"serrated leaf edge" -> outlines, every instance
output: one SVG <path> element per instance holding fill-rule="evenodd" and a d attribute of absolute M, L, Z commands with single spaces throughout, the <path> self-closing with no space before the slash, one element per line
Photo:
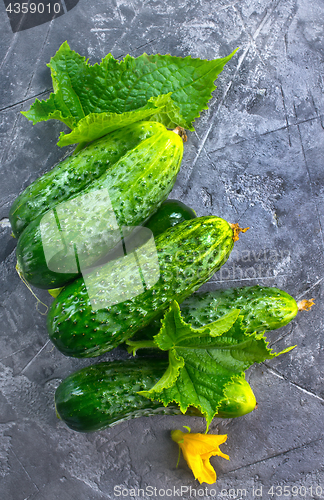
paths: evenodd
<path fill-rule="evenodd" d="M 149 55 L 145 52 L 136 58 L 128 54 L 120 61 L 114 59 L 111 53 L 102 58 L 100 62 L 91 65 L 86 57 L 71 49 L 67 41 L 64 41 L 46 66 L 50 68 L 54 91 L 54 96 L 59 89 L 56 84 L 56 78 L 57 72 L 54 67 L 55 58 L 58 56 L 63 55 L 65 51 L 68 51 L 76 56 L 82 63 L 89 67 L 101 67 L 108 59 L 113 58 L 115 62 L 118 66 L 131 60 L 132 61 L 145 57 L 152 59 L 158 56 L 161 57 L 168 57 L 172 59 L 179 59 L 179 56 L 173 56 L 170 54 L 153 54 Z M 65 121 L 60 109 L 56 110 L 61 114 L 61 117 L 55 116 L 56 113 L 50 113 L 47 118 L 35 120 L 27 115 L 33 107 L 35 103 L 34 102 L 28 111 L 22 113 L 26 118 L 32 121 L 34 125 L 39 122 L 51 119 L 56 119 L 63 122 L 73 130 L 78 122 L 74 119 L 72 114 L 70 118 L 66 117 Z M 212 92 L 217 88 L 214 82 L 211 86 L 211 91 L 209 95 L 206 95 L 207 101 L 206 106 L 203 106 L 197 113 L 191 121 L 185 120 L 179 125 L 183 126 L 189 130 L 194 131 L 193 122 L 199 117 L 202 110 L 208 110 L 208 103 L 212 97 Z M 225 61 L 222 65 L 221 69 L 215 77 L 215 81 L 226 64 L 234 55 L 238 49 L 237 47 L 231 54 L 222 58 L 217 58 L 212 60 L 204 59 L 199 59 L 203 63 L 214 61 Z M 190 55 L 180 59 L 184 61 L 193 60 L 197 59 Z M 67 134 L 61 133 L 59 142 L 61 142 Z M 176 106 L 178 101 L 172 99 Z M 36 100 L 39 102 L 37 103 L 46 102 L 48 100 L 42 101 Z M 76 95 L 78 101 L 80 97 Z M 185 89 L 185 86 L 180 89 Z M 80 106 L 82 110 L 81 101 Z"/>

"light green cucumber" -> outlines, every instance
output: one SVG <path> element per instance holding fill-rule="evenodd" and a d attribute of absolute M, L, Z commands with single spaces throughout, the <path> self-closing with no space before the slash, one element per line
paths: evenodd
<path fill-rule="evenodd" d="M 119 242 L 129 229 L 141 225 L 160 205 L 168 196 L 173 186 L 180 167 L 183 151 L 183 141 L 179 135 L 159 124 L 156 132 L 142 141 L 120 158 L 116 163 L 97 179 L 93 181 L 82 191 L 55 206 L 50 210 L 38 216 L 28 225 L 19 238 L 16 253 L 19 272 L 30 284 L 40 288 L 54 289 L 60 287 L 74 279 L 102 257 Z"/>
<path fill-rule="evenodd" d="M 155 122 L 139 122 L 113 132 L 93 142 L 77 154 L 70 156 L 59 163 L 48 172 L 37 179 L 24 190 L 16 199 L 10 209 L 9 218 L 14 236 L 18 238 L 21 233 L 35 218 L 79 192 L 109 169 L 123 156 L 144 140 L 164 129 L 162 124 Z"/>

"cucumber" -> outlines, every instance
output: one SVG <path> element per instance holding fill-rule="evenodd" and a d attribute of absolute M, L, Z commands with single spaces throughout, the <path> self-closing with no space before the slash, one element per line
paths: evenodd
<path fill-rule="evenodd" d="M 57 205 L 51 210 L 39 215 L 28 225 L 19 238 L 16 252 L 18 269 L 26 281 L 37 287 L 48 289 L 61 287 L 78 276 L 82 271 L 91 266 L 117 244 L 128 227 L 139 226 L 154 212 L 170 193 L 179 170 L 183 152 L 183 142 L 178 134 L 161 126 L 154 135 L 142 141 L 134 148 L 129 151 L 101 176 L 90 184 L 82 191 Z"/>
<path fill-rule="evenodd" d="M 256 332 L 270 331 L 281 327 L 289 323 L 297 314 L 299 307 L 295 299 L 284 291 L 274 287 L 264 287 L 256 285 L 247 287 L 223 289 L 203 293 L 199 292 L 186 299 L 180 306 L 182 315 L 185 322 L 189 323 L 195 328 L 199 328 L 217 320 L 222 316 L 228 313 L 232 309 L 240 309 L 243 317 L 243 325 L 247 330 L 248 333 Z M 162 315 L 134 336 L 134 340 L 141 340 L 150 339 L 159 332 L 161 325 L 161 321 Z M 141 355 L 145 354 L 145 350 L 140 350 Z"/>
<path fill-rule="evenodd" d="M 130 150 L 137 146 L 140 142 L 164 129 L 162 124 L 155 122 L 139 122 L 113 132 L 93 142 L 87 147 L 75 155 L 71 155 L 41 177 L 37 179 L 17 197 L 10 209 L 9 218 L 14 236 L 18 238 L 22 232 L 36 217 L 81 191 L 89 184 L 100 176 Z"/>
<path fill-rule="evenodd" d="M 157 210 L 142 226 L 149 229 L 155 238 L 163 232 L 181 222 L 192 219 L 197 217 L 194 211 L 183 203 L 177 200 L 165 200 Z M 118 245 L 109 254 L 109 261 L 115 259 L 121 256 L 123 252 L 123 246 L 126 242 L 123 241 Z M 140 230 L 137 234 L 131 234 L 128 241 L 133 246 L 139 245 L 144 241 Z M 108 260 L 108 259 L 105 255 L 105 260 Z"/>
<path fill-rule="evenodd" d="M 161 378 L 167 367 L 168 362 L 160 360 L 136 360 L 104 362 L 84 368 L 68 376 L 58 387 L 55 394 L 55 405 L 57 415 L 73 430 L 83 432 L 97 431 L 117 424 L 132 418 L 160 414 L 177 415 L 182 413 L 176 404 L 164 407 L 161 402 L 152 401 L 136 393 L 140 391 L 150 389 Z M 242 376 L 229 385 L 226 391 L 226 399 L 218 409 L 217 417 L 230 418 L 241 416 L 253 410 L 256 405 L 255 397 L 250 386 Z M 201 416 L 200 412 L 193 408 L 188 408 L 186 415 Z"/>
<path fill-rule="evenodd" d="M 94 357 L 112 349 L 134 334 L 167 309 L 173 299 L 181 302 L 195 291 L 215 273 L 226 261 L 233 247 L 235 231 L 229 223 L 215 216 L 206 216 L 182 222 L 159 235 L 155 240 L 156 250 L 145 254 L 143 248 L 139 260 L 140 267 L 131 254 L 126 258 L 109 262 L 85 277 L 86 283 L 81 277 L 64 288 L 52 304 L 47 317 L 47 324 L 50 337 L 58 349 L 66 355 L 78 357 Z M 139 266 L 145 286 L 139 283 Z"/>
<path fill-rule="evenodd" d="M 298 311 L 298 306 L 296 300 L 284 291 L 274 287 L 265 287 L 258 285 L 254 286 L 238 288 L 222 289 L 216 291 L 196 294 L 185 301 L 181 306 L 181 310 L 188 321 L 195 327 L 199 327 L 216 320 L 234 308 L 240 309 L 243 316 L 243 325 L 249 333 L 274 330 L 288 324 L 296 315 Z"/>
<path fill-rule="evenodd" d="M 233 383 L 229 384 L 226 388 L 225 392 L 226 400 L 222 401 L 217 413 L 215 416 L 221 418 L 235 418 L 249 413 L 257 407 L 257 403 L 253 392 L 250 386 L 244 377 L 237 377 Z"/>
<path fill-rule="evenodd" d="M 158 210 L 148 219 L 144 225 L 146 227 L 152 231 L 154 237 L 156 237 L 163 232 L 172 227 L 186 220 L 189 220 L 197 217 L 196 213 L 190 208 L 183 203 L 177 200 L 169 199 L 162 203 Z"/>

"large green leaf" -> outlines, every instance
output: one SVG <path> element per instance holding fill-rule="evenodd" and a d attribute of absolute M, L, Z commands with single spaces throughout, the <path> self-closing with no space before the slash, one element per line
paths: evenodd
<path fill-rule="evenodd" d="M 99 130 L 99 123 L 106 118 L 99 115 L 103 113 L 111 118 L 117 114 L 132 112 L 146 106 L 152 97 L 172 93 L 172 100 L 176 107 L 169 103 L 165 112 L 157 112 L 155 117 L 167 126 L 179 125 L 193 131 L 192 123 L 206 107 L 211 97 L 211 93 L 216 87 L 214 82 L 226 63 L 231 59 L 236 51 L 224 58 L 215 59 L 211 61 L 188 57 L 183 58 L 169 55 L 151 55 L 143 54 L 135 59 L 128 54 L 122 61 L 118 61 L 110 54 L 103 58 L 100 64 L 90 65 L 86 59 L 70 49 L 68 43 L 64 42 L 48 65 L 51 69 L 54 91 L 46 101 L 36 101 L 24 115 L 35 123 L 49 119 L 59 119 L 74 130 L 79 121 L 90 115 L 91 117 L 84 127 Z M 73 140 L 76 142 L 83 141 L 76 132 Z M 97 136 L 95 132 L 90 132 L 91 137 Z M 61 136 L 60 143 L 66 144 Z M 84 133 L 83 127 L 80 136 Z"/>
<path fill-rule="evenodd" d="M 150 98 L 146 105 L 134 111 L 128 111 L 120 114 L 107 112 L 99 113 L 91 113 L 80 120 L 71 133 L 67 134 L 61 132 L 60 139 L 58 143 L 59 146 L 65 146 L 79 142 L 86 143 L 94 140 L 107 134 L 108 133 L 138 121 L 149 119 L 157 113 L 166 114 L 171 105 L 174 112 L 177 106 L 171 102 L 171 93 L 168 94 Z"/>
<path fill-rule="evenodd" d="M 65 104 L 61 97 L 59 92 L 56 94 L 52 93 L 47 101 L 39 101 L 37 98 L 31 106 L 29 110 L 25 112 L 22 111 L 21 113 L 35 124 L 42 121 L 46 121 L 51 119 L 55 119 L 61 121 L 73 130 L 77 122 L 75 118 L 71 114 L 68 107 Z"/>
<path fill-rule="evenodd" d="M 233 310 L 227 315 L 217 321 L 199 329 L 194 329 L 182 319 L 179 305 L 174 301 L 163 319 L 160 332 L 154 338 L 155 347 L 169 351 L 169 366 L 166 373 L 154 387 L 147 391 L 141 391 L 140 394 L 153 400 L 159 400 L 166 406 L 172 402 L 178 403 L 182 412 L 186 411 L 189 406 L 194 406 L 205 416 L 208 427 L 218 408 L 225 397 L 225 389 L 230 384 L 255 362 L 259 363 L 267 359 L 271 359 L 294 348 L 290 347 L 276 354 L 268 347 L 268 343 L 263 333 L 258 333 L 247 334 L 242 325 L 242 317 L 238 315 L 240 310 Z M 136 342 L 129 342 L 134 350 Z M 142 342 L 139 347 L 145 347 Z M 153 347 L 151 342 L 147 347 Z"/>

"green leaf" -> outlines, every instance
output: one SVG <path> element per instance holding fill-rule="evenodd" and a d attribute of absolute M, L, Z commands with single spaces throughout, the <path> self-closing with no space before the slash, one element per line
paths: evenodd
<path fill-rule="evenodd" d="M 99 113 L 91 113 L 80 120 L 71 133 L 67 134 L 61 132 L 58 144 L 61 147 L 80 142 L 90 142 L 111 132 L 117 129 L 131 124 L 135 122 L 147 119 L 159 112 L 161 113 L 161 118 L 167 116 L 167 111 L 166 106 L 169 110 L 171 99 L 171 93 L 161 96 L 150 98 L 146 105 L 134 111 L 128 111 L 120 114 L 107 112 Z M 174 110 L 177 106 L 172 104 Z"/>
<path fill-rule="evenodd" d="M 90 65 L 86 59 L 70 49 L 68 43 L 64 42 L 48 65 L 51 69 L 54 91 L 46 101 L 36 100 L 29 110 L 22 114 L 35 123 L 49 119 L 57 119 L 74 129 L 80 121 L 89 116 L 89 120 L 83 123 L 81 128 L 86 137 L 96 138 L 100 122 L 116 118 L 115 114 L 129 113 L 147 106 L 151 98 L 172 93 L 172 99 L 164 110 L 156 110 L 153 118 L 169 126 L 179 125 L 193 131 L 192 123 L 206 107 L 212 92 L 216 87 L 214 82 L 226 63 L 232 58 L 236 50 L 226 57 L 209 61 L 189 56 L 184 58 L 168 55 L 155 54 L 151 55 L 143 54 L 135 59 L 128 54 L 122 61 L 115 60 L 110 53 L 98 64 Z M 92 127 L 97 131 L 89 132 Z M 102 112 L 106 116 L 99 117 Z"/>
<path fill-rule="evenodd" d="M 194 329 L 182 319 L 178 304 L 174 301 L 162 322 L 162 327 L 158 335 L 154 337 L 154 341 L 162 350 L 169 350 L 169 366 L 166 373 L 155 386 L 148 391 L 141 391 L 140 394 L 153 400 L 159 400 L 166 406 L 172 402 L 178 403 L 183 414 L 190 405 L 199 409 L 206 419 L 208 427 L 225 396 L 226 387 L 238 377 L 243 376 L 245 370 L 255 362 L 259 363 L 289 351 L 294 347 L 287 348 L 279 353 L 272 352 L 263 333 L 258 333 L 247 334 L 242 325 L 242 317 L 238 315 L 239 311 L 235 310 L 219 320 L 203 328 Z"/>
<path fill-rule="evenodd" d="M 154 338 L 156 345 L 162 350 L 169 350 L 176 347 L 187 346 L 189 341 L 190 346 L 194 347 L 196 343 L 199 347 L 205 336 L 207 342 L 212 334 L 214 336 L 223 334 L 230 329 L 235 322 L 241 310 L 236 309 L 225 315 L 215 322 L 208 325 L 208 327 L 204 327 L 197 329 L 193 328 L 183 320 L 178 303 L 173 301 L 169 311 L 165 314 L 160 331 Z"/>
<path fill-rule="evenodd" d="M 60 287 L 62 288 L 50 289 L 47 290 L 50 295 L 55 298 L 60 294 L 64 287 Z"/>
<path fill-rule="evenodd" d="M 157 392 L 163 391 L 163 390 L 173 386 L 176 382 L 179 376 L 181 370 L 184 366 L 184 359 L 181 357 L 178 358 L 175 351 L 171 350 L 169 353 L 169 365 L 166 371 L 159 381 L 158 381 L 154 387 Z M 146 391 L 142 391 L 138 393 L 141 394 L 146 393 Z"/>
<path fill-rule="evenodd" d="M 69 110 L 65 105 L 62 99 L 60 103 L 60 97 L 59 93 L 57 95 L 52 93 L 47 101 L 39 101 L 37 98 L 28 111 L 24 112 L 24 111 L 21 112 L 25 117 L 32 121 L 34 125 L 39 122 L 54 119 L 60 120 L 72 129 L 73 129 L 77 122 L 74 117 L 70 114 Z"/>
<path fill-rule="evenodd" d="M 188 128 L 192 131 L 193 127 L 187 127 L 187 123 L 181 114 L 179 106 L 171 99 L 170 99 L 161 110 L 153 115 L 150 119 L 152 121 L 156 121 L 162 123 L 165 127 L 170 128 L 175 128 L 176 126 L 180 126 L 184 128 Z"/>

